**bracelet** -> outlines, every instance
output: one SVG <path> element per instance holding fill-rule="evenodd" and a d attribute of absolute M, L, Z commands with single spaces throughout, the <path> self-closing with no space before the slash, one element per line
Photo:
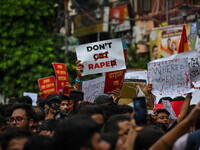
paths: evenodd
<path fill-rule="evenodd" d="M 81 83 L 82 81 L 83 80 L 78 80 L 76 77 L 75 81 L 78 83 Z"/>

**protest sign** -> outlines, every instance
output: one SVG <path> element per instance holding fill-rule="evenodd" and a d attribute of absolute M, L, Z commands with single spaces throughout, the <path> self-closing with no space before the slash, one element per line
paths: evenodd
<path fill-rule="evenodd" d="M 38 97 L 37 93 L 25 92 L 24 91 L 23 96 L 29 96 L 32 100 L 32 105 L 35 106 L 37 105 L 36 101 L 37 103 L 37 95 Z"/>
<path fill-rule="evenodd" d="M 147 80 L 147 71 L 133 71 L 125 73 L 125 79 L 138 79 Z"/>
<path fill-rule="evenodd" d="M 74 87 L 64 86 L 63 89 L 63 95 L 67 95 L 66 96 L 70 97 L 70 94 L 71 90 L 75 90 Z"/>
<path fill-rule="evenodd" d="M 50 94 L 53 93 L 57 93 L 56 89 L 55 78 L 54 76 L 49 76 L 51 77 L 47 77 L 39 79 L 38 80 L 39 87 L 41 92 L 43 93 L 42 97 L 45 98 Z"/>
<path fill-rule="evenodd" d="M 124 79 L 125 71 L 126 70 L 120 70 L 118 71 L 106 72 L 105 84 L 104 93 L 106 93 L 111 94 L 114 90 L 119 89 L 121 89 L 122 84 Z"/>
<path fill-rule="evenodd" d="M 83 69 L 82 76 L 83 76 L 91 74 L 102 73 L 106 72 L 119 70 L 126 69 L 126 66 L 124 57 L 124 53 L 123 48 L 122 41 L 119 37 L 119 39 L 114 39 L 110 40 L 102 41 L 86 44 L 81 45 L 76 48 L 76 51 L 77 59 L 82 61 L 80 62 L 83 63 L 84 67 Z"/>
<path fill-rule="evenodd" d="M 167 100 L 162 100 L 163 106 L 170 114 L 169 116 L 170 118 L 170 125 L 171 125 L 175 122 L 177 118 L 175 113 L 169 101 Z"/>
<path fill-rule="evenodd" d="M 67 85 L 68 81 L 68 75 L 67 70 L 65 64 L 61 63 L 52 63 L 53 66 L 55 71 L 56 77 L 56 82 L 57 90 L 58 92 L 62 92 L 63 91 L 63 87 Z"/>
<path fill-rule="evenodd" d="M 182 58 L 178 59 L 179 58 L 175 59 L 157 62 L 150 62 L 148 65 L 148 77 L 149 83 L 152 83 L 152 93 L 160 98 L 162 97 L 166 97 L 168 96 L 174 98 L 174 97 L 182 95 L 186 93 L 191 92 L 190 85 L 190 77 L 188 63 L 188 59 L 186 58 Z"/>
<path fill-rule="evenodd" d="M 180 58 L 188 58 L 188 63 L 189 69 L 191 80 L 192 81 L 200 81 L 200 66 L 197 56 L 197 52 L 196 50 L 193 50 L 189 51 L 182 53 L 170 56 L 171 57 L 166 58 L 158 59 L 150 62 L 156 62 L 170 60 Z"/>
<path fill-rule="evenodd" d="M 84 99 L 91 100 L 89 101 L 94 102 L 95 97 L 99 95 L 104 93 L 105 77 L 106 76 L 103 76 L 101 77 L 87 81 L 83 81 L 83 89 L 82 87 L 84 94 Z"/>

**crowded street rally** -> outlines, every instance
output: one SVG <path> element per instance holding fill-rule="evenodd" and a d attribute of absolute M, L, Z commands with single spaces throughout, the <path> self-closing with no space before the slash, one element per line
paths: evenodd
<path fill-rule="evenodd" d="M 0 126 L 0 150 L 200 150 L 200 0 L 47 0 L 0 0 Z"/>

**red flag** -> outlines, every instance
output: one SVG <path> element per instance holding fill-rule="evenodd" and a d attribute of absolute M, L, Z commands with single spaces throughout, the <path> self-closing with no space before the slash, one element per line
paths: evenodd
<path fill-rule="evenodd" d="M 187 38 L 185 26 L 184 24 L 183 28 L 181 38 L 179 45 L 178 53 L 180 53 L 188 51 L 188 47 Z"/>

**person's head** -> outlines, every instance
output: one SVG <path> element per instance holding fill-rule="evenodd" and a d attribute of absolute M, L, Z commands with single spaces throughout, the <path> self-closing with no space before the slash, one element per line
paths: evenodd
<path fill-rule="evenodd" d="M 56 145 L 55 145 L 58 150 L 65 150 L 66 148 L 72 150 L 101 150 L 101 143 L 99 131 L 100 130 L 96 122 L 91 118 L 87 116 L 75 116 L 66 120 L 61 121 L 61 122 L 57 127 L 54 136 L 54 138 Z"/>
<path fill-rule="evenodd" d="M 30 132 L 27 130 L 16 128 L 10 128 L 10 129 L 3 133 L 2 136 L 2 149 L 5 150 L 23 150 L 24 145 L 27 141 L 29 137 L 30 138 L 32 136 L 31 132 Z"/>
<path fill-rule="evenodd" d="M 170 48 L 171 46 L 171 40 L 172 39 L 168 38 L 167 43 L 167 47 Z"/>
<path fill-rule="evenodd" d="M 26 103 L 30 105 L 32 105 L 32 99 L 28 96 L 23 96 L 17 101 L 20 103 Z"/>
<path fill-rule="evenodd" d="M 59 96 L 61 100 L 60 106 L 60 110 L 64 110 L 64 111 L 68 112 L 68 107 L 70 98 L 68 96 L 61 94 Z"/>
<path fill-rule="evenodd" d="M 29 139 L 24 146 L 24 149 L 22 150 L 54 150 L 53 139 L 49 137 L 40 135 L 35 135 L 29 138 Z"/>
<path fill-rule="evenodd" d="M 32 106 L 24 103 L 20 104 L 17 104 L 13 106 L 12 110 L 12 114 L 10 120 L 11 124 L 9 124 L 13 127 L 18 128 L 30 129 L 28 128 L 31 127 L 34 121 L 33 119 L 35 114 L 35 113 L 32 108 Z"/>
<path fill-rule="evenodd" d="M 112 96 L 108 94 L 101 94 L 97 96 L 96 96 L 94 100 L 94 103 L 97 104 L 111 103 L 114 103 L 113 100 Z"/>
<path fill-rule="evenodd" d="M 128 105 L 118 105 L 120 113 L 121 114 L 128 115 L 126 116 L 131 116 L 133 112 L 133 107 L 132 107 Z"/>
<path fill-rule="evenodd" d="M 159 100 L 158 104 L 161 104 L 162 102 L 162 100 L 167 100 L 171 102 L 174 100 L 170 97 L 163 97 Z"/>
<path fill-rule="evenodd" d="M 103 140 L 109 143 L 110 145 L 110 149 L 108 150 L 124 150 L 125 148 L 125 146 L 121 139 L 116 134 L 108 133 L 102 133 L 101 136 L 102 140 Z"/>
<path fill-rule="evenodd" d="M 39 126 L 37 132 L 38 135 L 42 135 L 52 137 L 54 133 L 55 129 L 57 126 L 59 122 L 59 120 L 55 119 L 46 119 L 48 120 L 44 120 Z"/>
<path fill-rule="evenodd" d="M 49 109 L 49 113 L 54 114 L 55 114 L 57 110 L 59 110 L 60 105 L 61 101 L 61 100 L 58 94 L 49 94 L 46 99 L 46 102 L 47 106 L 45 106 Z"/>
<path fill-rule="evenodd" d="M 173 51 L 177 51 L 176 43 L 174 42 L 172 42 L 172 47 Z"/>
<path fill-rule="evenodd" d="M 154 45 L 152 51 L 153 49 L 153 58 L 154 60 L 158 58 L 158 49 L 157 45 Z"/>
<path fill-rule="evenodd" d="M 159 127 L 152 125 L 149 126 L 145 127 L 137 136 L 135 141 L 135 145 L 134 149 L 137 150 L 141 150 L 148 149 L 160 138 L 166 133 L 159 128 Z"/>
<path fill-rule="evenodd" d="M 35 112 L 37 117 L 38 117 L 39 122 L 41 122 L 45 120 L 45 114 L 44 109 L 39 106 L 34 106 L 32 107 L 34 111 Z"/>
<path fill-rule="evenodd" d="M 168 129 L 170 122 L 169 116 L 171 114 L 165 109 L 157 109 L 156 112 L 156 122 L 160 122 L 164 124 Z"/>
<path fill-rule="evenodd" d="M 83 107 L 79 110 L 79 112 L 77 113 L 84 115 L 86 115 L 90 117 L 98 124 L 102 126 L 104 123 L 104 117 L 103 112 L 99 106 L 95 105 L 87 105 Z"/>
<path fill-rule="evenodd" d="M 131 126 L 130 120 L 130 116 L 129 118 L 128 116 L 119 114 L 120 115 L 115 115 L 110 117 L 105 124 L 103 129 L 104 133 L 112 133 L 117 135 L 120 136 L 124 143 L 125 143 L 129 130 Z"/>

